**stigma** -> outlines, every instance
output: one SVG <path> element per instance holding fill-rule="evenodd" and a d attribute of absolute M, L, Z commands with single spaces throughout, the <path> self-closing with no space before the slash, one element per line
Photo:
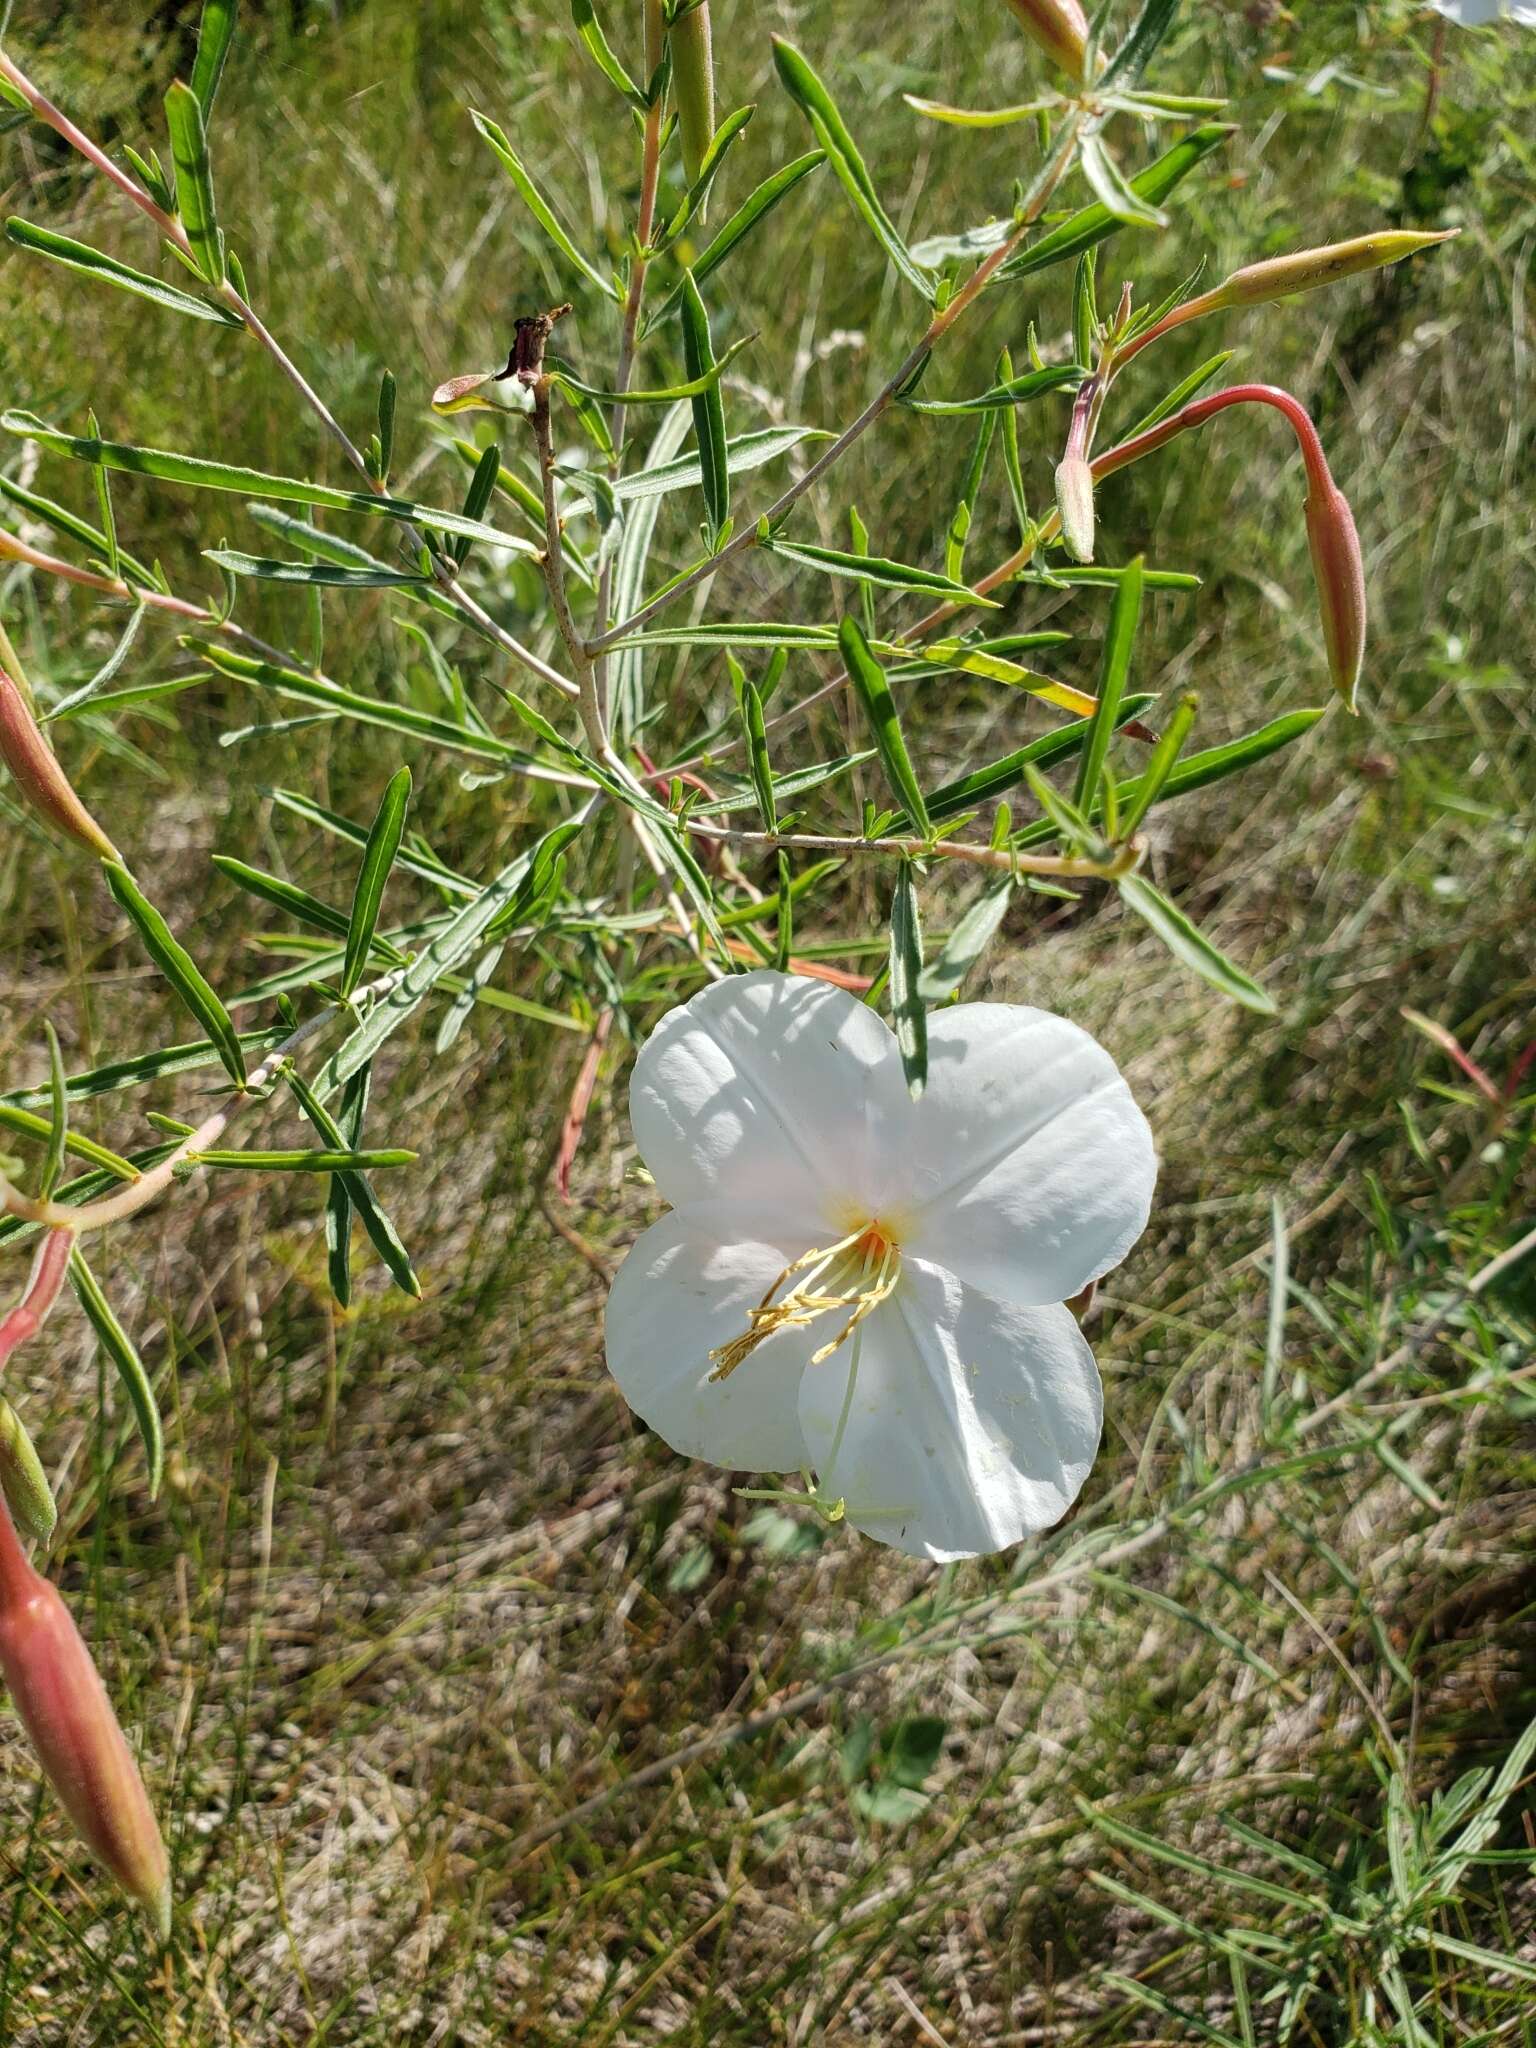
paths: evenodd
<path fill-rule="evenodd" d="M 847 1341 L 871 1312 L 893 1293 L 901 1274 L 901 1254 L 895 1238 L 878 1219 L 869 1219 L 829 1247 L 811 1249 L 781 1270 L 759 1303 L 749 1313 L 747 1331 L 711 1352 L 710 1381 L 724 1381 L 765 1340 L 779 1330 L 805 1327 L 826 1316 L 848 1312 L 836 1335 L 811 1355 L 811 1364 L 823 1363 Z"/>

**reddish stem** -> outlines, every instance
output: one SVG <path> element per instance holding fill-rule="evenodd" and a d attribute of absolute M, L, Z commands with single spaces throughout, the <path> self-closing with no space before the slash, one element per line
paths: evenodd
<path fill-rule="evenodd" d="M 1096 482 L 1150 453 L 1183 432 L 1202 426 L 1231 405 L 1250 402 L 1267 405 L 1282 413 L 1293 429 L 1307 470 L 1309 491 L 1326 491 L 1332 488 L 1332 479 L 1319 436 L 1305 407 L 1290 393 L 1278 387 L 1261 384 L 1245 384 L 1228 387 L 1208 397 L 1196 400 L 1154 427 L 1094 458 L 1091 466 Z"/>
<path fill-rule="evenodd" d="M 23 1297 L 0 1322 L 0 1363 L 39 1331 L 59 1297 L 73 1248 L 74 1232 L 67 1228 L 55 1228 L 46 1234 L 39 1249 Z"/>

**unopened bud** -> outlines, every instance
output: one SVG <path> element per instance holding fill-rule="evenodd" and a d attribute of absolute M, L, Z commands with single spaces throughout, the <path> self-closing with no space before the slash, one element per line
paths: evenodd
<path fill-rule="evenodd" d="M 1387 230 L 1254 263 L 1236 271 L 1206 296 L 1209 309 L 1263 303 L 1310 291 L 1358 273 L 1392 265 L 1421 250 L 1454 237 L 1459 230 L 1435 232 Z"/>
<path fill-rule="evenodd" d="M 50 1540 L 57 1520 L 56 1505 L 40 1459 L 27 1430 L 8 1401 L 0 1395 L 0 1491 L 22 1533 L 41 1544 Z"/>
<path fill-rule="evenodd" d="M 714 135 L 714 108 L 711 25 L 708 0 L 699 0 L 673 20 L 669 32 L 672 65 L 671 88 L 678 115 L 678 127 L 685 175 L 690 183 L 697 178 Z"/>
<path fill-rule="evenodd" d="M 76 794 L 41 731 L 18 684 L 0 668 L 0 756 L 24 798 L 38 814 L 102 858 L 118 859 L 115 847 Z"/>
<path fill-rule="evenodd" d="M 169 1934 L 171 1901 L 168 1863 L 162 1837 L 136 1764 L 88 1650 L 59 1592 L 27 1562 L 8 1515 L 0 1510 L 0 1669 L 42 1768 L 90 1852 L 146 1912 L 163 1940 Z"/>
<path fill-rule="evenodd" d="M 1085 69 L 1089 22 L 1077 0 L 1011 0 L 1012 8 L 1025 33 L 1056 63 L 1076 79 L 1081 79 Z"/>
<path fill-rule="evenodd" d="M 1355 710 L 1366 636 L 1366 593 L 1363 561 L 1354 519 L 1345 497 L 1331 481 L 1313 480 L 1305 504 L 1307 534 L 1317 584 L 1324 637 L 1333 686 L 1351 711 Z"/>
<path fill-rule="evenodd" d="M 1055 470 L 1055 490 L 1062 535 L 1067 551 L 1076 562 L 1087 564 L 1093 560 L 1095 529 L 1094 478 L 1088 459 L 1078 454 L 1067 454 Z"/>

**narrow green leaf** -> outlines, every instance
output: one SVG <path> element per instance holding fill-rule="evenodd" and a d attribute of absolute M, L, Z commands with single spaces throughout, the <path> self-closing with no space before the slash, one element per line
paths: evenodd
<path fill-rule="evenodd" d="M 109 477 L 104 464 L 93 465 L 93 483 L 96 495 L 102 531 L 106 544 L 106 566 L 108 574 L 114 581 L 120 580 L 115 519 L 111 497 Z M 99 430 L 95 414 L 92 410 L 87 416 L 89 430 L 92 436 L 98 436 Z"/>
<path fill-rule="evenodd" d="M 695 284 L 702 283 L 765 218 L 796 184 L 826 161 L 826 152 L 818 148 L 798 158 L 762 182 L 723 226 L 691 266 Z M 683 287 L 680 281 L 647 322 L 648 333 L 681 308 Z"/>
<path fill-rule="evenodd" d="M 930 303 L 935 281 L 932 275 L 918 266 L 884 210 L 863 159 L 824 83 L 798 49 L 782 37 L 772 38 L 775 65 L 785 87 L 809 121 L 817 139 L 854 206 L 906 282 Z"/>
<path fill-rule="evenodd" d="M 899 865 L 893 898 L 890 924 L 889 989 L 893 1024 L 909 1094 L 914 1101 L 920 1098 L 926 1085 L 928 1053 L 927 1012 L 922 993 L 923 966 L 921 932 L 914 876 L 914 863 L 904 860 Z"/>
<path fill-rule="evenodd" d="M 846 615 L 839 630 L 839 644 L 845 665 L 858 693 L 890 785 L 918 833 L 926 839 L 932 830 L 924 799 L 909 756 L 885 673 L 875 658 L 856 619 Z"/>
<path fill-rule="evenodd" d="M 284 500 L 412 523 L 445 534 L 460 534 L 487 545 L 530 556 L 540 552 L 531 541 L 464 519 L 460 514 L 369 491 L 351 491 L 173 452 L 67 434 L 23 411 L 12 409 L 0 415 L 0 427 L 60 454 L 122 472 L 241 495 Z"/>
<path fill-rule="evenodd" d="M 533 848 L 519 855 L 455 917 L 401 975 L 395 987 L 376 1001 L 364 1020 L 345 1040 L 324 1067 L 316 1092 L 322 1099 L 370 1062 L 387 1039 L 410 1017 L 443 976 L 460 966 L 479 945 L 493 924 L 514 922 L 530 893 L 526 886 L 534 870 L 536 854 L 556 843 L 563 847 L 583 825 L 584 818 L 556 828 Z"/>
<path fill-rule="evenodd" d="M 1071 757 L 1084 745 L 1093 721 L 1086 719 L 1043 735 L 988 766 L 969 773 L 933 791 L 926 800 L 930 818 L 936 822 L 973 809 L 1004 794 L 1024 782 L 1026 767 L 1046 768 Z M 1120 708 L 1119 724 L 1138 716 L 1157 701 L 1154 695 L 1134 695 L 1124 699 Z"/>
<path fill-rule="evenodd" d="M 728 454 L 722 401 L 718 381 L 709 384 L 690 401 L 707 518 L 710 545 L 713 550 L 729 517 L 730 497 Z M 715 368 L 708 315 L 690 273 L 685 271 L 683 280 L 682 331 L 685 364 L 690 380 L 705 379 Z"/>
<path fill-rule="evenodd" d="M 102 864 L 110 892 L 137 929 L 152 960 L 217 1050 L 226 1070 L 239 1087 L 245 1084 L 246 1071 L 241 1042 L 225 1007 L 172 932 L 162 914 L 149 902 L 128 870 L 116 862 Z"/>
<path fill-rule="evenodd" d="M 208 121 L 234 35 L 237 15 L 237 0 L 205 0 L 200 20 L 195 60 L 191 80 L 191 89 L 199 104 L 204 123 Z"/>
<path fill-rule="evenodd" d="M 418 1153 L 400 1148 L 358 1151 L 343 1145 L 332 1149 L 299 1149 L 283 1151 L 233 1150 L 210 1150 L 189 1154 L 189 1167 L 244 1170 L 269 1173 L 304 1172 L 342 1173 L 386 1169 L 416 1162 Z"/>
<path fill-rule="evenodd" d="M 120 1180 L 131 1181 L 137 1177 L 135 1168 L 123 1157 L 65 1128 L 65 1153 L 106 1169 Z M 54 1116 L 45 1118 L 11 1104 L 0 1102 L 0 1128 L 33 1138 L 48 1139 L 54 1128 Z"/>
<path fill-rule="evenodd" d="M 918 992 L 930 1005 L 943 1001 L 957 989 L 984 952 L 1002 923 L 1015 886 L 1010 878 L 977 900 L 956 924 L 937 959 L 922 971 Z"/>
<path fill-rule="evenodd" d="M 1174 956 L 1199 974 L 1228 999 L 1261 1014 L 1275 1014 L 1275 1001 L 1254 981 L 1224 955 L 1192 921 L 1143 876 L 1132 873 L 1119 878 L 1117 885 L 1124 901 L 1143 918 Z"/>
<path fill-rule="evenodd" d="M 335 1299 L 344 1310 L 351 1304 L 351 1225 L 355 1211 L 345 1175 L 333 1175 L 328 1188 L 325 1226 L 327 1247 L 328 1275 Z M 334 1128 L 344 1144 L 354 1147 L 360 1144 L 371 1079 L 371 1068 L 365 1067 L 346 1084 Z M 402 1245 L 399 1251 L 408 1268 L 410 1263 Z"/>
<path fill-rule="evenodd" d="M 1033 370 L 1007 380 L 976 396 L 954 400 L 921 400 L 909 396 L 896 401 L 912 412 L 934 416 L 953 416 L 998 410 L 1029 402 L 1058 390 L 1077 389 L 1083 381 L 1084 371 L 1075 363 Z"/>
<path fill-rule="evenodd" d="M 955 506 L 951 515 L 946 540 L 945 574 L 950 580 L 963 586 L 964 559 L 975 507 L 984 478 L 987 461 L 1000 412 L 989 410 L 982 414 Z M 1012 419 L 1012 408 L 1002 411 L 1002 417 Z"/>
<path fill-rule="evenodd" d="M 757 430 L 726 440 L 726 464 L 731 477 L 754 470 L 806 441 L 831 439 L 831 435 L 823 430 L 800 426 L 783 426 Z M 694 455 L 656 465 L 650 465 L 612 482 L 613 493 L 621 502 L 635 502 L 697 485 L 702 481 L 702 466 Z"/>
<path fill-rule="evenodd" d="M 137 1085 L 214 1065 L 222 1061 L 222 1050 L 212 1042 L 205 1040 L 176 1045 L 98 1067 L 70 1077 L 67 1084 L 70 1101 L 86 1100 Z M 286 1035 L 285 1027 L 277 1025 L 241 1035 L 241 1050 L 259 1055 L 266 1052 Z M 18 1089 L 0 1097 L 0 1107 L 32 1108 L 51 1100 L 47 1089 Z M 81 1143 L 71 1136 L 71 1151 L 78 1151 Z"/>
<path fill-rule="evenodd" d="M 1178 384 L 1133 427 L 1124 433 L 1115 433 L 1116 442 L 1133 440 L 1179 409 L 1227 365 L 1236 351 L 1224 350 L 1206 360 Z"/>
<path fill-rule="evenodd" d="M 1143 561 L 1137 556 L 1116 588 L 1103 645 L 1097 706 L 1081 757 L 1073 795 L 1077 807 L 1085 809 L 1100 783 L 1130 671 L 1143 596 Z"/>
<path fill-rule="evenodd" d="M 1000 276 L 1011 278 L 1033 274 L 1055 263 L 1074 258 L 1087 248 L 1116 233 L 1122 224 L 1102 202 L 1083 209 L 1003 264 Z M 1156 207 L 1212 151 L 1222 146 L 1235 131 L 1230 125 L 1210 123 L 1190 132 L 1143 171 L 1128 180 L 1130 191 L 1140 200 Z"/>
<path fill-rule="evenodd" d="M 696 217 L 702 218 L 709 192 L 730 148 L 738 140 L 756 109 L 750 105 L 731 112 L 716 128 L 698 170 L 678 207 L 655 242 L 656 250 L 668 249 Z"/>
<path fill-rule="evenodd" d="M 1117 223 L 1143 228 L 1163 228 L 1169 223 L 1167 214 L 1140 196 L 1126 179 L 1099 135 L 1091 129 L 1082 136 L 1079 158 L 1084 175 L 1100 203 Z"/>
<path fill-rule="evenodd" d="M 573 22 L 581 39 L 601 71 L 614 87 L 642 114 L 647 110 L 646 96 L 638 89 L 608 43 L 590 0 L 571 0 L 571 11 Z"/>
<path fill-rule="evenodd" d="M 1144 816 L 1164 791 L 1193 723 L 1197 707 L 1194 695 L 1188 692 L 1181 700 L 1170 723 L 1159 738 L 1142 776 L 1138 778 L 1134 800 L 1120 805 L 1121 791 L 1117 784 L 1116 797 L 1120 810 L 1120 839 L 1126 843 L 1133 837 Z"/>
<path fill-rule="evenodd" d="M 239 328 L 243 323 L 232 311 L 183 291 L 65 235 L 14 216 L 7 220 L 5 230 L 8 239 L 19 247 L 44 256 L 76 272 L 128 292 L 166 309 L 214 324 Z"/>
<path fill-rule="evenodd" d="M 772 834 L 778 828 L 774 784 L 766 743 L 764 714 L 760 694 L 751 679 L 743 676 L 741 680 L 742 713 L 753 785 L 764 830 Z"/>
<path fill-rule="evenodd" d="M 557 356 L 546 356 L 546 368 L 552 373 L 552 380 L 568 397 L 573 395 L 599 405 L 653 406 L 697 397 L 717 385 L 731 361 L 758 337 L 754 333 L 737 341 L 706 370 L 678 384 L 659 389 L 627 389 L 622 392 L 594 387 L 577 378 L 567 363 Z"/>
<path fill-rule="evenodd" d="M 362 978 L 371 951 L 385 887 L 403 837 L 413 784 L 409 767 L 401 767 L 393 776 L 380 803 L 364 853 L 351 908 L 341 986 L 342 997 L 350 997 Z"/>
<path fill-rule="evenodd" d="M 205 558 L 236 576 L 301 585 L 342 588 L 410 587 L 430 581 L 424 572 L 409 573 L 393 570 L 381 565 L 364 568 L 323 562 L 303 562 L 257 557 L 231 549 L 204 549 Z"/>
<path fill-rule="evenodd" d="M 41 722 L 45 724 L 57 718 L 75 715 L 88 703 L 97 698 L 97 693 L 115 677 L 130 654 L 148 613 L 148 606 L 140 600 L 135 605 L 127 624 L 107 660 L 86 682 L 43 714 Z"/>
<path fill-rule="evenodd" d="M 1327 712 L 1321 706 L 1287 713 L 1242 738 L 1201 752 L 1172 767 L 1161 787 L 1161 799 L 1165 801 L 1221 780 L 1248 767 L 1309 732 Z M 1117 792 L 1122 808 L 1139 817 L 1146 810 L 1142 801 L 1152 769 L 1151 763 L 1143 775 L 1120 784 Z"/>
<path fill-rule="evenodd" d="M 122 1326 L 78 1246 L 71 1253 L 69 1272 L 72 1286 L 100 1344 L 116 1368 L 133 1409 L 147 1461 L 148 1490 L 152 1499 L 158 1496 L 162 1480 L 164 1460 L 163 1431 L 152 1383 L 134 1344 Z"/>
<path fill-rule="evenodd" d="M 1132 89 L 1137 85 L 1151 58 L 1171 29 L 1178 10 L 1179 0 L 1145 0 L 1134 23 L 1097 82 L 1096 90 L 1102 92 Z"/>
<path fill-rule="evenodd" d="M 372 1244 L 400 1290 L 412 1298 L 421 1297 L 422 1289 L 412 1261 L 392 1222 L 379 1204 L 364 1174 L 342 1168 L 335 1178 L 344 1189 Z M 323 1105 L 319 1095 L 290 1066 L 286 1077 L 304 1112 L 325 1143 L 339 1151 L 347 1150 L 347 1138 Z M 343 1098 L 343 1114 L 351 1107 L 353 1127 L 360 1126 L 367 1082 Z M 353 1079 L 368 1072 L 366 1062 L 354 1071 Z M 333 1280 L 337 1269 L 333 1257 L 332 1272 Z"/>
<path fill-rule="evenodd" d="M 195 92 L 179 79 L 169 89 L 164 100 L 175 174 L 177 209 L 202 275 L 213 285 L 223 284 L 225 273 L 223 242 L 218 225 L 202 107 Z"/>
<path fill-rule="evenodd" d="M 612 594 L 612 620 L 630 617 L 643 603 L 646 566 L 661 505 L 660 496 L 637 493 L 637 500 L 627 514 L 613 563 Z M 609 676 L 614 728 L 622 738 L 632 733 L 644 717 L 645 658 L 641 650 L 623 642 L 609 653 Z M 667 472 L 687 432 L 691 414 L 686 403 L 678 402 L 663 419 L 649 447 L 641 470 L 630 481 Z"/>
<path fill-rule="evenodd" d="M 937 572 L 878 557 L 841 551 L 775 536 L 759 545 L 760 549 L 827 574 L 889 589 L 913 591 L 961 601 L 979 608 L 996 608 L 992 601 L 979 598 L 963 583 Z"/>
<path fill-rule="evenodd" d="M 58 532 L 67 535 L 101 556 L 106 552 L 106 536 L 67 508 L 23 486 L 14 479 L 0 472 L 0 497 L 33 514 Z M 130 582 L 146 587 L 159 587 L 155 573 L 119 548 L 120 570 Z"/>
<path fill-rule="evenodd" d="M 522 162 L 497 124 L 478 112 L 472 111 L 471 118 L 477 130 L 507 171 L 530 213 L 559 251 L 592 284 L 606 296 L 617 301 L 620 295 L 612 280 L 606 277 L 580 252 L 532 181 Z"/>
<path fill-rule="evenodd" d="M 68 1147 L 68 1105 L 67 1082 L 57 1034 L 50 1020 L 45 1019 L 45 1030 L 49 1056 L 51 1110 L 48 1146 L 40 1180 L 40 1197 L 45 1201 L 51 1197 L 61 1178 Z"/>
<path fill-rule="evenodd" d="M 379 449 L 378 471 L 380 482 L 387 482 L 392 464 L 397 402 L 397 386 L 395 376 L 386 368 L 382 373 L 377 405 L 377 429 Z"/>

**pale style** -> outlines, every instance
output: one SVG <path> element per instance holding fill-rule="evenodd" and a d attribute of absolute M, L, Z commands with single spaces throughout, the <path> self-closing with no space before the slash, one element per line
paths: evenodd
<path fill-rule="evenodd" d="M 1060 1520 L 1084 1485 L 1099 1444 L 1103 1406 L 1097 1366 L 1066 1302 L 1123 1259 L 1146 1225 L 1157 1167 L 1150 1130 L 1109 1054 L 1075 1024 L 1039 1009 L 993 1004 L 941 1008 L 930 1016 L 927 1088 L 911 1100 L 893 1032 L 866 1004 L 823 982 L 763 970 L 719 981 L 662 1019 L 638 1056 L 630 1092 L 638 1148 L 672 1211 L 640 1237 L 615 1279 L 606 1314 L 608 1362 L 630 1406 L 676 1450 L 734 1469 L 816 1473 L 819 1498 L 867 1534 L 913 1555 L 941 1561 L 1000 1550 Z"/>

